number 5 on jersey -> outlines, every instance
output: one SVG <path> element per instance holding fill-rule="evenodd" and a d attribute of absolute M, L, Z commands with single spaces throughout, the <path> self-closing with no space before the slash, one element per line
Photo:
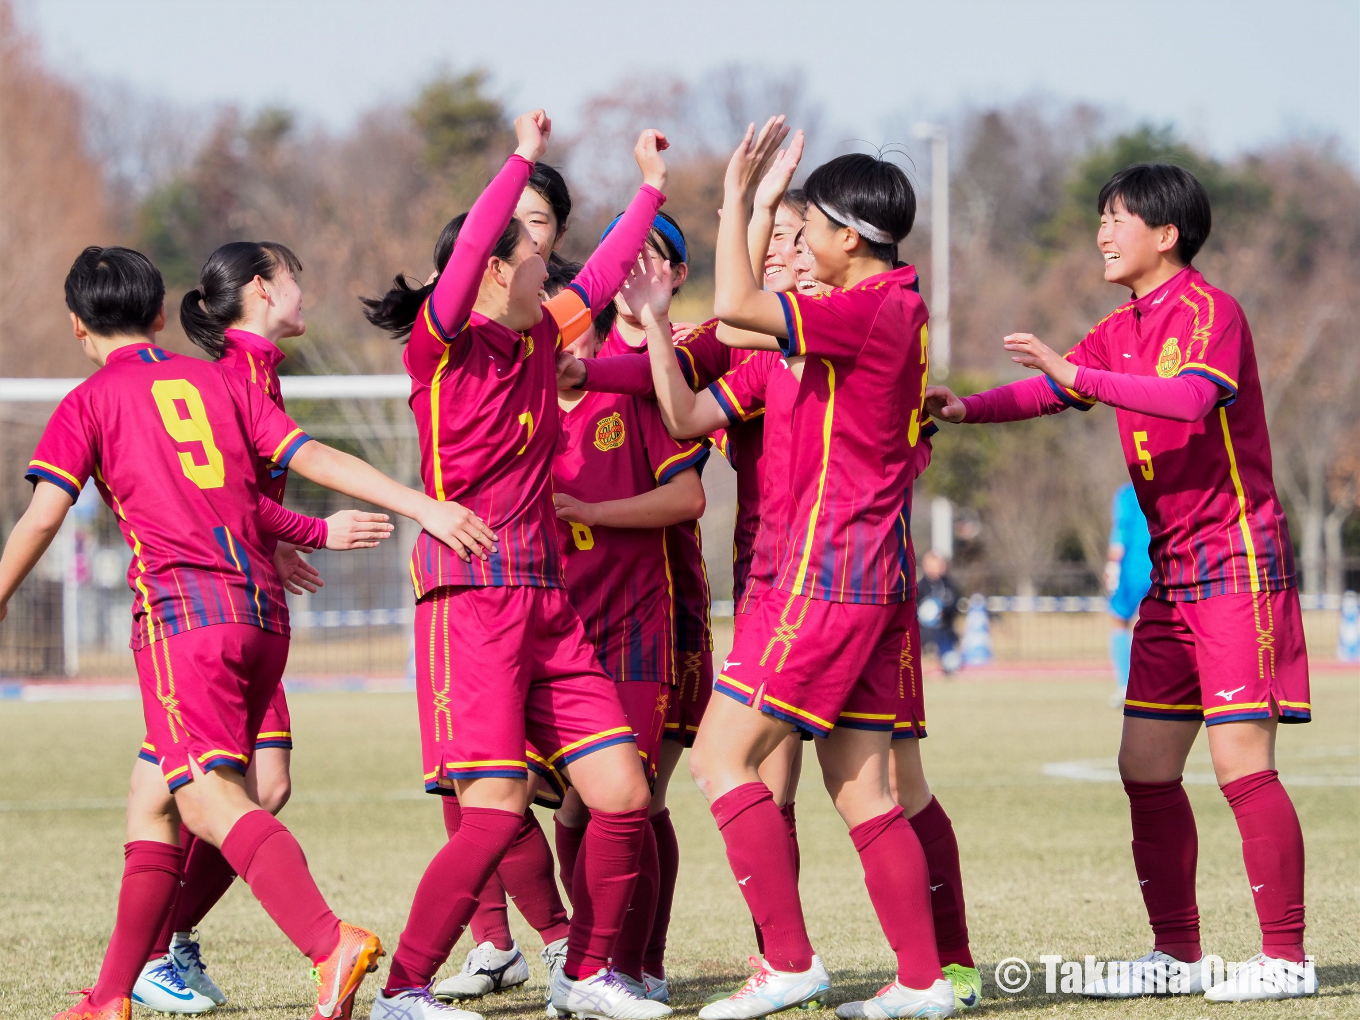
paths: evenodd
<path fill-rule="evenodd" d="M 1141 470 L 1144 478 L 1149 481 L 1154 479 L 1154 471 L 1151 452 L 1144 448 L 1143 444 L 1147 441 L 1148 435 L 1146 431 L 1135 431 L 1132 435 L 1136 454 L 1141 464 Z"/>
<path fill-rule="evenodd" d="M 215 443 L 203 400 L 199 390 L 186 379 L 156 380 L 152 385 L 151 391 L 167 432 L 176 443 L 200 443 L 207 464 L 197 464 L 191 452 L 179 451 L 178 455 L 184 475 L 202 490 L 222 487 L 225 482 L 224 458 Z M 179 413 L 181 403 L 188 413 L 186 418 Z"/>

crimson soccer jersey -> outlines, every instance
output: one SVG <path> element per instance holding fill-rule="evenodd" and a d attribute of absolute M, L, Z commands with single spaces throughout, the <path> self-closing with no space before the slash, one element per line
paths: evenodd
<path fill-rule="evenodd" d="M 1284 590 L 1297 582 L 1286 520 L 1273 483 L 1270 445 L 1252 336 L 1241 307 L 1231 296 L 1207 283 L 1194 267 L 1187 267 L 1161 287 L 1120 307 L 1098 323 L 1066 357 L 1075 364 L 1111 372 L 1172 377 L 1193 373 L 1209 379 L 1229 393 L 1203 421 L 1187 423 L 1116 409 L 1116 418 L 1129 472 L 1150 529 L 1153 582 L 1150 594 L 1165 601 L 1193 601 L 1225 593 Z M 1059 396 L 1072 407 L 1088 408 L 1094 401 L 1054 385 Z"/>
<path fill-rule="evenodd" d="M 116 514 L 133 556 L 127 579 L 134 594 L 132 648 L 137 649 L 171 635 L 212 624 L 244 623 L 287 636 L 288 618 L 284 596 L 259 526 L 258 460 L 266 459 L 283 468 L 310 437 L 244 377 L 210 363 L 174 355 L 148 342 L 114 350 L 105 365 L 63 399 L 44 431 L 25 477 L 55 483 L 75 499 L 91 474 L 104 500 Z"/>
<path fill-rule="evenodd" d="M 787 356 L 805 358 L 789 432 L 780 435 L 767 420 L 767 446 L 786 441 L 791 445 L 788 478 L 793 504 L 788 520 L 789 542 L 776 576 L 776 586 L 795 594 L 834 601 L 883 603 L 903 601 L 914 596 L 915 576 L 910 531 L 911 486 L 930 461 L 929 435 L 935 428 L 922 410 L 928 370 L 927 310 L 919 295 L 915 268 L 907 265 L 870 278 L 850 288 L 817 295 L 782 294 L 788 337 L 780 343 Z"/>
<path fill-rule="evenodd" d="M 712 651 L 712 637 L 710 623 L 710 592 L 703 555 L 701 534 L 698 521 L 689 521 L 667 528 L 668 554 L 672 569 L 675 609 L 674 620 L 677 651 Z M 645 352 L 646 343 L 634 348 L 615 329 L 597 353 L 599 357 Z M 692 329 L 688 325 L 673 324 L 673 335 L 678 337 Z"/>
<path fill-rule="evenodd" d="M 759 425 L 762 449 L 754 466 L 748 473 L 756 476 L 759 486 L 755 504 L 758 513 L 750 539 L 749 561 L 740 586 L 734 585 L 734 593 L 738 606 L 742 605 L 745 593 L 753 588 L 772 587 L 780 553 L 787 538 L 787 515 L 790 498 L 788 483 L 789 443 L 776 441 L 765 448 L 763 440 L 767 425 L 771 436 L 787 435 L 798 390 L 798 381 L 781 354 L 770 351 L 749 351 L 747 357 L 707 387 L 729 419 L 729 434 L 742 432 L 752 425 Z M 741 472 L 739 468 L 739 501 L 741 497 Z M 740 522 L 741 506 L 739 502 L 738 517 Z"/>
<path fill-rule="evenodd" d="M 671 571 L 663 528 L 616 528 L 558 521 L 559 535 L 564 550 L 568 594 L 605 669 L 615 681 L 634 680 L 674 683 L 674 647 Z M 569 410 L 559 410 L 560 429 L 553 467 L 554 488 L 586 502 L 632 498 L 667 482 L 678 473 L 701 462 L 708 454 L 702 442 L 677 442 L 667 432 L 655 403 L 642 398 L 604 393 L 588 393 Z"/>
<path fill-rule="evenodd" d="M 258 386 L 280 410 L 285 410 L 277 369 L 285 356 L 275 345 L 266 338 L 252 332 L 236 329 L 229 329 L 224 332 L 228 342 L 226 353 L 217 361 L 222 367 L 247 377 L 253 385 Z M 287 479 L 286 469 L 261 461 L 258 474 L 258 483 L 262 494 L 277 503 L 283 502 Z"/>
<path fill-rule="evenodd" d="M 734 550 L 733 591 L 735 600 L 740 601 L 747 585 L 763 513 L 761 502 L 761 481 L 764 450 L 764 411 L 762 402 L 747 414 L 733 420 L 726 430 L 722 452 L 737 474 L 737 503 L 734 530 Z M 692 388 L 697 391 L 709 386 L 744 362 L 770 353 L 729 347 L 716 338 L 718 320 L 712 319 L 700 325 L 679 341 L 676 348 L 681 366 Z"/>

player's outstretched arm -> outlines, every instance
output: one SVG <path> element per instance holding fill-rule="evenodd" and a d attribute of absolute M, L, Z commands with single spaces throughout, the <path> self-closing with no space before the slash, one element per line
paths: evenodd
<path fill-rule="evenodd" d="M 671 298 L 672 275 L 669 261 L 654 264 L 645 248 L 638 264 L 623 285 L 621 292 L 635 318 L 642 323 L 647 334 L 647 355 L 650 361 L 654 394 L 668 432 L 676 439 L 696 438 L 728 425 L 727 417 L 707 390 L 695 395 L 682 371 L 671 344 L 672 330 L 668 315 Z"/>
<path fill-rule="evenodd" d="M 750 125 L 729 163 L 724 183 L 723 213 L 720 223 L 716 253 L 714 310 L 717 317 L 729 326 L 763 335 L 767 344 L 750 339 L 750 346 L 779 349 L 773 338 L 787 336 L 782 304 L 777 295 L 762 290 L 753 272 L 748 237 L 756 191 L 767 170 L 777 155 L 786 161 L 790 154 L 779 154 L 779 145 L 788 134 L 783 116 L 771 117 L 757 135 L 754 124 Z M 799 131 L 790 147 L 790 153 L 801 148 L 802 135 Z M 719 336 L 725 343 L 731 338 Z"/>
<path fill-rule="evenodd" d="M 5 617 L 9 600 L 55 538 L 67 513 L 73 504 L 70 495 L 59 486 L 40 480 L 35 487 L 30 505 L 13 529 L 0 556 L 0 621 Z"/>
<path fill-rule="evenodd" d="M 496 534 L 473 512 L 453 501 L 437 501 L 389 478 L 362 460 L 310 439 L 293 454 L 289 467 L 313 482 L 356 499 L 375 504 L 416 521 L 432 536 L 446 543 L 465 561 L 474 553 L 484 559 L 496 546 Z"/>
<path fill-rule="evenodd" d="M 558 518 L 579 524 L 623 528 L 657 528 L 697 519 L 703 514 L 706 504 L 705 493 L 696 468 L 687 468 L 653 490 L 633 497 L 596 503 L 585 503 L 565 493 L 555 493 L 554 498 Z"/>

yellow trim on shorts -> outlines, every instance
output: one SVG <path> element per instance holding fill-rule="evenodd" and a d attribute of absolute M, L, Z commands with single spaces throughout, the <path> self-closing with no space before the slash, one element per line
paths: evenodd
<path fill-rule="evenodd" d="M 810 712 L 765 694 L 762 700 L 770 703 L 783 710 L 799 716 L 815 723 L 825 729 L 829 730 L 834 728 L 834 723 L 823 719 Z M 887 717 L 895 719 L 895 715 Z"/>
<path fill-rule="evenodd" d="M 1251 703 L 1233 703 L 1205 708 L 1202 713 L 1206 716 L 1231 712 L 1236 712 L 1252 710 L 1267 709 L 1271 706 L 1268 700 Z"/>
<path fill-rule="evenodd" d="M 1127 706 L 1174 710 L 1202 710 L 1203 706 L 1200 704 L 1174 704 L 1156 703 L 1126 699 L 1124 703 Z"/>
<path fill-rule="evenodd" d="M 623 726 L 600 732 L 574 742 L 561 748 L 548 759 L 547 763 L 549 767 L 562 756 L 582 746 L 601 739 L 622 734 L 632 735 L 633 731 L 630 726 Z"/>

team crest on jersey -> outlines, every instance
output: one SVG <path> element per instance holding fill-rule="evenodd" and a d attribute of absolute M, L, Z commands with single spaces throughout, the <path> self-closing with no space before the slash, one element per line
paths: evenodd
<path fill-rule="evenodd" d="M 1177 338 L 1172 337 L 1166 340 L 1160 354 L 1156 369 L 1159 376 L 1163 378 L 1175 377 L 1180 367 L 1181 359 Z"/>
<path fill-rule="evenodd" d="M 616 412 L 597 422 L 594 444 L 599 450 L 606 452 L 621 447 L 624 443 L 626 437 L 624 424 L 619 413 Z"/>
<path fill-rule="evenodd" d="M 534 353 L 534 341 L 532 336 L 528 332 L 521 334 L 524 344 L 522 358 L 526 360 Z"/>

